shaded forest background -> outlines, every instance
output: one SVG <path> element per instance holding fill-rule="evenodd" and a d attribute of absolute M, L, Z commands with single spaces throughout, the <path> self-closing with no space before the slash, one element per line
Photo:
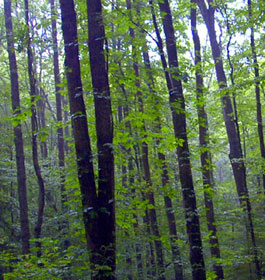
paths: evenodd
<path fill-rule="evenodd" d="M 38 1 L 4 0 L 0 5 L 0 117 L 0 279 L 157 279 L 161 280 L 180 279 L 231 279 L 236 280 L 265 279 L 265 224 L 265 153 L 263 125 L 264 103 L 264 48 L 265 2 L 257 0 L 240 1 L 212 0 L 171 1 L 101 0 L 74 1 L 70 0 L 42 0 Z"/>

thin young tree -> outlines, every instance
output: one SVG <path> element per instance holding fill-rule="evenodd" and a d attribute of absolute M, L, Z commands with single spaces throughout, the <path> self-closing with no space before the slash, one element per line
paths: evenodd
<path fill-rule="evenodd" d="M 13 31 L 12 16 L 12 4 L 11 0 L 4 0 L 5 23 L 7 42 L 7 48 L 9 60 L 10 77 L 11 85 L 11 96 L 13 115 L 15 119 L 15 123 L 13 128 L 14 132 L 14 140 L 16 156 L 17 174 L 18 200 L 19 199 L 20 224 L 21 230 L 22 252 L 24 254 L 28 254 L 30 250 L 30 234 L 28 212 L 27 192 L 26 177 L 25 161 L 22 128 L 20 118 L 21 109 L 20 108 L 20 97 L 17 64 L 14 43 Z"/>
<path fill-rule="evenodd" d="M 255 22 L 253 18 L 253 14 L 252 1 L 248 0 L 248 18 L 251 25 L 250 28 L 251 33 L 250 34 L 250 44 L 252 55 L 252 60 L 254 71 L 255 83 L 256 105 L 256 110 L 257 126 L 259 139 L 260 149 L 261 158 L 265 161 L 265 152 L 264 137 L 263 128 L 262 111 L 260 93 L 260 73 L 258 60 L 257 55 L 255 39 L 255 32 L 254 30 L 255 26 Z M 262 176 L 263 184 L 263 188 L 265 192 L 265 174 L 264 171 Z"/>
<path fill-rule="evenodd" d="M 241 144 L 236 125 L 234 121 L 234 113 L 229 92 L 227 89 L 227 81 L 223 63 L 221 50 L 218 44 L 215 29 L 215 11 L 216 9 L 212 0 L 208 0 L 206 6 L 205 0 L 195 0 L 199 7 L 208 31 L 211 47 L 212 55 L 214 60 L 217 79 L 220 89 L 223 93 L 221 99 L 223 110 L 223 115 L 230 148 L 230 152 L 229 156 L 237 189 L 239 199 L 241 206 L 246 214 L 247 220 L 247 232 L 249 232 L 251 237 L 256 273 L 259 280 L 261 276 L 260 262 L 259 261 L 253 222 L 251 210 L 251 204 L 248 191 L 246 177 L 246 170 L 242 152 Z"/>
<path fill-rule="evenodd" d="M 209 145 L 208 117 L 205 108 L 204 93 L 203 74 L 201 62 L 201 49 L 200 38 L 197 29 L 197 12 L 196 8 L 192 7 L 191 10 L 191 28 L 194 46 L 195 62 L 195 66 L 197 107 L 199 126 L 199 136 L 200 152 L 201 168 L 204 193 L 204 198 L 206 213 L 207 225 L 209 233 L 209 239 L 211 255 L 214 261 L 213 268 L 216 275 L 216 279 L 224 279 L 224 275 L 222 265 L 217 261 L 221 259 L 220 249 L 215 220 L 214 207 L 213 202 L 214 184 L 212 176 L 212 172 L 211 153 Z M 194 0 L 191 1 L 193 6 L 195 4 Z"/>
<path fill-rule="evenodd" d="M 36 109 L 35 103 L 36 101 L 37 90 L 36 81 L 34 73 L 34 66 L 33 68 L 34 62 L 33 53 L 31 45 L 30 25 L 29 18 L 29 9 L 28 0 L 24 0 L 25 10 L 25 23 L 27 27 L 27 34 L 26 32 L 27 40 L 27 58 L 28 74 L 30 87 L 31 109 L 31 124 L 32 152 L 32 156 L 34 168 L 38 183 L 39 187 L 38 208 L 37 220 L 34 228 L 35 238 L 39 239 L 41 237 L 41 233 L 43 221 L 43 217 L 45 204 L 45 187 L 44 180 L 42 176 L 41 169 L 39 164 L 38 147 L 37 137 L 38 125 Z M 40 242 L 36 242 L 36 244 L 39 248 L 41 246 Z M 39 256 L 41 253 L 40 248 L 37 253 Z"/>
<path fill-rule="evenodd" d="M 159 2 L 159 6 L 163 25 L 163 29 L 165 34 L 166 44 L 170 74 L 164 67 L 169 93 L 169 99 L 173 122 L 175 136 L 178 142 L 181 138 L 182 144 L 177 146 L 177 153 L 179 169 L 179 173 L 182 190 L 184 207 L 186 220 L 186 228 L 189 242 L 190 252 L 190 261 L 192 269 L 192 276 L 194 280 L 206 279 L 205 267 L 202 249 L 202 244 L 198 211 L 197 212 L 196 198 L 191 169 L 190 157 L 186 127 L 186 122 L 185 103 L 182 86 L 181 77 L 179 71 L 178 57 L 172 17 L 168 0 Z M 159 50 L 163 50 L 162 41 L 158 28 L 156 28 L 156 34 L 158 38 Z M 165 67 L 165 56 L 161 55 L 162 66 Z M 153 8 L 153 22 L 155 13 Z M 156 26 L 158 25 L 154 22 Z"/>
<path fill-rule="evenodd" d="M 53 68 L 55 85 L 56 103 L 56 119 L 58 123 L 57 134 L 57 138 L 58 158 L 61 177 L 60 175 L 60 179 L 61 204 L 63 213 L 67 210 L 65 205 L 67 198 L 65 191 L 65 177 L 64 173 L 65 163 L 64 135 L 62 124 L 63 120 L 62 113 L 62 97 L 60 92 L 61 88 L 59 85 L 61 84 L 60 74 L 59 61 L 59 53 L 57 35 L 56 9 L 55 8 L 54 0 L 50 0 L 51 11 L 52 17 L 52 29 L 53 51 Z"/>

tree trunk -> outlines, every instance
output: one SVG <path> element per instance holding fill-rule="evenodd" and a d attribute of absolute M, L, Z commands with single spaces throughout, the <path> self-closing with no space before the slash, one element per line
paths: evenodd
<path fill-rule="evenodd" d="M 162 19 L 164 32 L 166 39 L 166 44 L 168 56 L 169 66 L 172 70 L 171 81 L 173 86 L 169 88 L 170 104 L 174 128 L 175 136 L 178 141 L 181 139 L 183 145 L 178 145 L 177 151 L 180 179 L 182 190 L 185 213 L 186 221 L 186 226 L 190 249 L 190 261 L 192 269 L 192 276 L 194 280 L 206 279 L 205 267 L 202 249 L 202 244 L 200 231 L 199 216 L 197 211 L 196 200 L 191 170 L 191 166 L 186 128 L 185 103 L 184 99 L 180 74 L 178 68 L 178 60 L 177 51 L 171 12 L 168 0 L 164 0 L 164 2 L 159 2 L 160 11 Z M 166 61 L 162 61 L 163 66 Z M 167 83 L 169 87 L 169 82 L 167 78 Z"/>
<path fill-rule="evenodd" d="M 197 106 L 199 125 L 199 133 L 200 155 L 202 175 L 203 184 L 204 192 L 204 197 L 206 213 L 207 225 L 210 236 L 210 249 L 212 258 L 214 261 L 213 269 L 214 269 L 216 275 L 216 279 L 224 279 L 224 275 L 222 266 L 217 262 L 221 259 L 220 249 L 215 221 L 213 201 L 212 197 L 214 192 L 214 183 L 212 177 L 211 153 L 209 146 L 208 118 L 205 110 L 204 101 L 204 90 L 201 61 L 201 52 L 200 39 L 197 30 L 197 13 L 196 9 L 192 8 L 191 11 L 191 26 L 194 45 L 195 61 L 196 88 L 197 94 Z M 194 0 L 190 1 L 193 5 Z"/>
<path fill-rule="evenodd" d="M 248 0 L 248 7 L 249 21 L 251 25 L 250 29 L 251 31 L 250 38 L 250 42 L 252 54 L 252 58 L 254 71 L 255 81 L 256 105 L 256 110 L 257 124 L 259 140 L 260 148 L 260 153 L 263 160 L 264 162 L 265 158 L 265 153 L 264 138 L 263 129 L 262 112 L 260 96 L 260 81 L 259 66 L 257 58 L 256 48 L 255 43 L 255 39 L 254 26 L 255 24 L 252 18 L 252 1 Z M 263 170 L 263 176 L 262 174 L 263 181 L 263 188 L 265 192 L 265 175 Z M 264 169 L 262 165 L 262 170 Z"/>
<path fill-rule="evenodd" d="M 65 188 L 65 176 L 64 172 L 65 166 L 65 162 L 64 139 L 64 134 L 62 125 L 63 121 L 62 114 L 62 100 L 60 92 L 61 88 L 58 84 L 61 84 L 59 64 L 58 44 L 57 39 L 57 25 L 55 17 L 56 13 L 54 5 L 54 0 L 50 0 L 52 19 L 52 28 L 53 50 L 53 66 L 55 86 L 56 100 L 56 119 L 58 123 L 57 134 L 57 139 L 58 157 L 60 172 L 60 185 L 61 199 L 62 211 L 64 214 L 67 210 L 66 204 L 67 198 Z"/>
<path fill-rule="evenodd" d="M 37 135 L 38 127 L 36 110 L 35 103 L 35 97 L 37 93 L 36 82 L 34 75 L 33 66 L 33 55 L 31 45 L 31 41 L 29 21 L 29 13 L 28 0 L 24 0 L 25 10 L 25 21 L 27 28 L 27 47 L 28 67 L 28 71 L 30 87 L 31 106 L 31 110 L 32 116 L 31 115 L 32 137 L 32 151 L 33 163 L 39 187 L 38 210 L 37 220 L 35 225 L 34 232 L 37 239 L 41 237 L 41 231 L 43 222 L 43 218 L 45 203 L 45 188 L 44 181 L 42 177 L 41 170 L 39 164 L 38 156 Z M 41 252 L 40 249 L 41 244 L 38 242 L 36 242 L 37 247 L 40 247 L 37 253 L 40 257 Z"/>
<path fill-rule="evenodd" d="M 19 119 L 20 112 L 20 99 L 19 92 L 18 73 L 17 66 L 14 43 L 13 32 L 11 5 L 11 0 L 5 0 L 4 3 L 5 21 L 7 40 L 7 48 L 8 52 L 10 73 L 11 87 L 11 96 L 13 115 L 15 119 L 15 123 L 13 128 L 14 132 L 14 139 L 16 154 L 17 176 L 18 197 L 19 201 L 20 221 L 21 230 L 22 250 L 22 254 L 28 254 L 30 250 L 30 243 L 29 245 L 30 234 L 28 214 L 27 191 L 26 180 L 25 159 L 24 154 L 24 150 L 22 130 L 21 123 Z"/>
<path fill-rule="evenodd" d="M 234 114 L 232 104 L 229 93 L 227 89 L 227 82 L 222 60 L 221 51 L 216 38 L 214 13 L 215 9 L 212 5 L 212 1 L 208 0 L 209 8 L 207 8 L 204 0 L 196 0 L 200 9 L 208 31 L 212 52 L 213 59 L 214 59 L 216 74 L 220 90 L 224 92 L 221 98 L 223 109 L 223 117 L 224 119 L 230 147 L 230 152 L 229 156 L 231 163 L 236 185 L 241 206 L 247 214 L 247 229 L 250 233 L 252 242 L 254 258 L 257 276 L 260 278 L 260 267 L 254 231 L 251 210 L 251 205 L 248 192 L 246 178 L 246 170 L 242 154 L 241 145 L 234 119 Z"/>
<path fill-rule="evenodd" d="M 102 8 L 100 0 L 87 0 L 88 28 L 89 35 L 88 40 L 90 59 L 90 65 L 94 98 L 96 121 L 97 147 L 98 149 L 98 170 L 99 174 L 98 185 L 98 197 L 99 209 L 101 209 L 98 214 L 99 227 L 99 231 L 101 239 L 101 249 L 104 257 L 103 261 L 109 266 L 113 274 L 107 279 L 114 279 L 116 252 L 115 229 L 115 208 L 114 185 L 114 167 L 113 144 L 113 126 L 111 102 L 108 75 L 108 63 L 105 59 L 104 51 L 105 31 L 102 15 Z"/>
<path fill-rule="evenodd" d="M 114 167 L 112 141 L 113 136 L 112 119 L 107 71 L 105 67 L 105 60 L 103 51 L 104 27 L 102 23 L 101 10 L 101 3 L 93 1 L 91 1 L 88 6 L 89 40 L 90 63 L 95 102 L 98 155 L 99 178 L 98 181 L 98 195 L 96 189 L 90 141 L 88 130 L 86 112 L 83 96 L 83 92 L 81 79 L 77 30 L 76 15 L 73 1 L 65 0 L 60 0 L 61 13 L 62 17 L 62 27 L 64 39 L 66 72 L 69 96 L 70 110 L 72 118 L 72 125 L 75 143 L 79 181 L 81 190 L 83 213 L 88 250 L 90 251 L 91 275 L 93 280 L 100 279 L 109 280 L 115 279 L 115 228 L 114 195 Z"/>
<path fill-rule="evenodd" d="M 37 103 L 37 108 L 39 112 L 38 115 L 38 121 L 39 125 L 38 125 L 40 129 L 45 130 L 46 128 L 46 122 L 45 115 L 46 111 L 45 92 L 43 88 L 41 86 L 40 89 L 39 93 L 41 98 Z M 48 150 L 47 141 L 45 140 L 46 141 L 41 141 L 40 146 L 41 153 L 42 157 L 45 161 L 48 159 Z M 45 162 L 44 165 L 44 167 L 48 167 L 48 166 L 47 162 Z M 41 68 L 41 65 L 40 66 Z"/>

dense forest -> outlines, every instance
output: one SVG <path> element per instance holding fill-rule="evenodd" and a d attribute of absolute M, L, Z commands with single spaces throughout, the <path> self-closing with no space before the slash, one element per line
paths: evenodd
<path fill-rule="evenodd" d="M 260 0 L 147 0 L 75 0 L 2 0 L 0 4 L 0 216 L 0 279 L 73 280 L 149 280 L 212 280 L 216 279 L 247 280 L 265 279 L 265 148 L 264 139 L 265 73 L 263 69 L 265 62 L 265 2 Z"/>

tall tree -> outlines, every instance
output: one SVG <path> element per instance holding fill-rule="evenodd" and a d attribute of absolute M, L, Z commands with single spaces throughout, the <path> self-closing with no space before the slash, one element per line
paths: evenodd
<path fill-rule="evenodd" d="M 74 137 L 78 171 L 78 176 L 81 190 L 83 213 L 87 243 L 90 252 L 91 272 L 91 279 L 115 279 L 115 227 L 114 192 L 114 163 L 112 142 L 113 134 L 110 94 L 106 64 L 103 47 L 105 35 L 102 20 L 102 10 L 100 1 L 89 1 L 87 8 L 88 10 L 89 42 L 90 62 L 95 105 L 98 155 L 98 166 L 99 170 L 98 181 L 98 193 L 96 187 L 92 158 L 90 141 L 88 130 L 86 112 L 83 96 L 80 67 L 76 15 L 73 1 L 65 0 L 60 0 L 65 53 L 65 63 L 72 125 Z"/>
<path fill-rule="evenodd" d="M 57 134 L 57 138 L 58 158 L 61 177 L 60 185 L 61 197 L 61 201 L 63 213 L 66 210 L 65 203 L 67 199 L 65 192 L 65 178 L 64 174 L 65 162 L 64 138 L 64 133 L 62 124 L 63 120 L 62 115 L 62 99 L 60 91 L 60 86 L 61 82 L 60 75 L 58 46 L 57 33 L 56 11 L 55 8 L 54 0 L 50 0 L 52 19 L 52 29 L 53 51 L 53 66 L 55 86 L 56 100 L 56 119 L 58 123 Z"/>
<path fill-rule="evenodd" d="M 21 111 L 20 108 L 20 98 L 18 76 L 18 72 L 15 51 L 13 33 L 12 15 L 11 4 L 11 0 L 5 0 L 4 3 L 5 21 L 7 41 L 7 47 L 9 59 L 10 76 L 11 86 L 11 96 L 13 115 L 15 119 L 14 132 L 14 139 L 16 154 L 17 176 L 18 197 L 19 201 L 20 221 L 21 231 L 22 249 L 22 253 L 25 254 L 29 253 L 30 247 L 29 241 L 30 237 L 29 221 L 28 216 L 27 188 L 26 181 L 25 159 L 24 154 L 24 149 L 22 129 L 21 125 L 20 116 Z"/>
<path fill-rule="evenodd" d="M 180 179 L 182 190 L 186 222 L 186 226 L 190 249 L 190 261 L 192 269 L 192 276 L 194 280 L 206 279 L 205 267 L 202 249 L 202 245 L 199 219 L 196 202 L 196 198 L 191 169 L 190 157 L 186 127 L 186 120 L 185 103 L 182 86 L 181 77 L 179 71 L 177 49 L 171 12 L 168 0 L 164 0 L 163 2 L 159 2 L 159 6 L 165 35 L 169 66 L 171 72 L 170 78 L 172 85 L 169 89 L 169 99 L 173 122 L 175 136 L 178 141 L 181 140 L 182 144 L 177 146 L 177 153 Z M 162 61 L 162 65 L 166 64 L 164 58 Z M 167 84 L 170 85 L 167 77 Z M 168 76 L 167 72 L 164 73 Z"/>
<path fill-rule="evenodd" d="M 31 45 L 30 25 L 29 18 L 29 9 L 28 0 L 24 0 L 25 10 L 25 21 L 27 28 L 26 39 L 27 37 L 27 58 L 28 74 L 30 87 L 31 109 L 31 126 L 32 132 L 31 130 L 32 144 L 32 156 L 34 168 L 36 175 L 39 187 L 38 208 L 38 212 L 37 219 L 34 230 L 35 238 L 41 238 L 41 233 L 43 221 L 43 217 L 45 204 L 45 187 L 44 180 L 42 176 L 41 169 L 39 164 L 38 149 L 37 135 L 38 129 L 38 125 L 36 109 L 35 103 L 36 101 L 37 90 L 36 81 L 34 73 L 34 66 L 33 68 L 34 62 L 33 53 Z M 41 246 L 39 242 L 37 242 L 37 246 Z M 38 255 L 40 255 L 40 251 L 38 251 Z"/>
<path fill-rule="evenodd" d="M 216 275 L 216 279 L 224 279 L 224 275 L 222 265 L 217 261 L 221 258 L 219 242 L 217 234 L 217 229 L 215 221 L 214 208 L 213 202 L 214 184 L 212 176 L 212 171 L 211 154 L 209 145 L 208 118 L 205 108 L 204 93 L 203 74 L 201 62 L 201 47 L 199 35 L 197 29 L 197 12 L 196 8 L 191 7 L 191 23 L 192 35 L 194 44 L 195 64 L 196 87 L 197 107 L 199 126 L 199 131 L 200 157 L 201 163 L 202 177 L 204 192 L 204 198 L 206 213 L 207 225 L 210 237 L 210 245 L 211 255 L 214 261 L 213 269 L 214 269 Z M 195 4 L 194 0 L 190 3 Z"/>
<path fill-rule="evenodd" d="M 253 19 L 253 14 L 252 1 L 248 0 L 248 16 L 250 24 L 251 24 L 250 29 L 251 33 L 250 34 L 250 43 L 252 55 L 252 60 L 254 71 L 255 83 L 256 105 L 256 112 L 257 124 L 259 140 L 261 157 L 264 161 L 265 159 L 265 152 L 264 137 L 263 128 L 262 111 L 260 93 L 260 73 L 258 60 L 257 55 L 255 39 L 255 33 L 254 29 L 255 25 L 255 21 Z M 263 178 L 263 186 L 265 192 L 265 174 L 263 170 L 262 180 Z"/>
<path fill-rule="evenodd" d="M 93 89 L 96 121 L 97 149 L 98 161 L 98 171 L 99 175 L 98 182 L 98 202 L 99 206 L 98 219 L 99 232 L 101 240 L 100 249 L 103 255 L 105 264 L 110 267 L 112 275 L 105 279 L 114 279 L 114 273 L 116 265 L 115 261 L 116 257 L 115 224 L 115 208 L 114 185 L 114 165 L 113 142 L 113 124 L 111 103 L 110 90 L 108 76 L 108 62 L 105 58 L 104 47 L 104 42 L 106 42 L 105 31 L 103 20 L 101 0 L 87 0 L 88 30 L 88 41 L 90 60 L 90 65 Z"/>
<path fill-rule="evenodd" d="M 223 110 L 223 115 L 230 148 L 230 152 L 229 156 L 234 176 L 240 203 L 247 216 L 247 231 L 249 231 L 251 238 L 256 269 L 256 273 L 259 279 L 261 272 L 257 249 L 252 216 L 251 209 L 251 205 L 248 192 L 246 177 L 246 170 L 244 162 L 240 140 L 236 125 L 234 121 L 234 114 L 231 100 L 227 86 L 227 82 L 223 64 L 221 50 L 218 44 L 215 29 L 215 11 L 216 9 L 212 0 L 207 0 L 208 8 L 206 5 L 205 0 L 196 0 L 201 12 L 208 31 L 211 46 L 212 54 L 214 60 L 217 79 L 220 88 L 223 92 L 221 99 Z"/>

